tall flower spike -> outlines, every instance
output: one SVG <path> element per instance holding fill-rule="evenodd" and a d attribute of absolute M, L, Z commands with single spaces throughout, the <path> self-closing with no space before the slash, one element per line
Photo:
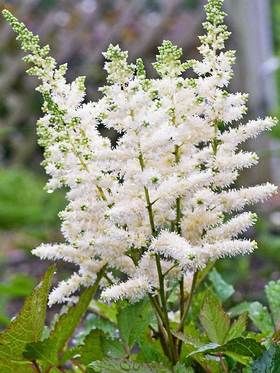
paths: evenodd
<path fill-rule="evenodd" d="M 113 46 L 111 43 L 107 51 L 103 53 L 103 54 L 107 61 L 104 67 L 108 74 L 107 79 L 109 83 L 124 83 L 129 80 L 132 76 L 134 70 L 133 66 L 127 63 L 128 56 L 128 52 L 124 51 L 120 49 L 119 45 Z"/>
<path fill-rule="evenodd" d="M 250 253 L 256 248 L 256 243 L 240 237 L 256 220 L 256 216 L 249 212 L 241 213 L 244 206 L 261 201 L 275 193 L 277 188 L 269 183 L 248 188 L 232 189 L 241 169 L 250 167 L 258 163 L 258 157 L 253 153 L 239 151 L 239 144 L 274 126 L 277 122 L 271 118 L 240 123 L 246 111 L 247 95 L 229 93 L 226 89 L 232 76 L 233 51 L 225 51 L 225 42 L 230 34 L 223 22 L 225 15 L 222 9 L 223 0 L 209 0 L 206 9 L 205 35 L 200 38 L 201 60 L 182 62 L 182 49 L 164 40 L 154 64 L 160 78 L 148 80 L 142 59 L 133 64 L 128 63 L 128 53 L 111 44 L 105 54 L 105 69 L 108 73 L 107 84 L 101 89 L 103 96 L 99 101 L 83 104 L 84 90 L 84 78 L 79 78 L 69 84 L 65 79 L 66 65 L 58 66 L 48 54 L 48 47 L 40 48 L 38 39 L 8 12 L 4 10 L 4 15 L 16 32 L 24 50 L 31 54 L 25 60 L 33 65 L 30 71 L 43 81 L 39 89 L 44 98 L 43 110 L 45 114 L 39 121 L 38 131 L 41 145 L 45 147 L 45 168 L 50 177 L 48 188 L 52 190 L 63 185 L 67 187 L 68 207 L 60 214 L 65 244 L 41 245 L 32 252 L 43 259 L 62 260 L 73 263 L 77 268 L 70 278 L 60 283 L 50 296 L 50 304 L 70 301 L 80 286 L 90 286 L 95 280 L 97 274 L 105 264 L 108 274 L 103 282 L 102 300 L 110 301 L 127 298 L 134 302 L 148 294 L 156 293 L 161 285 L 158 272 L 166 273 L 164 285 L 168 289 L 180 278 L 189 278 L 195 271 L 220 258 Z M 110 140 L 101 136 L 96 128 L 101 123 L 108 128 L 118 131 L 121 135 L 115 148 L 111 147 Z M 196 76 L 192 79 L 181 76 L 191 66 Z"/>
<path fill-rule="evenodd" d="M 158 49 L 159 53 L 156 57 L 156 61 L 153 65 L 157 72 L 161 77 L 168 77 L 173 78 L 178 76 L 188 68 L 191 64 L 191 62 L 187 63 L 182 63 L 181 60 L 183 53 L 182 48 L 178 48 L 177 46 L 172 44 L 170 41 L 164 40 L 162 44 Z"/>

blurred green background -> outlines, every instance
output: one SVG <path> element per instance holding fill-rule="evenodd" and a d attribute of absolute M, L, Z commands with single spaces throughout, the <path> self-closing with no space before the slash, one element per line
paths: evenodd
<path fill-rule="evenodd" d="M 64 206 L 63 191 L 48 195 L 43 189 L 46 179 L 41 166 L 42 153 L 36 142 L 36 121 L 40 116 L 41 98 L 35 91 L 36 80 L 25 75 L 24 64 L 21 60 L 22 53 L 18 48 L 14 35 L 1 18 L 0 23 L 0 328 L 17 312 L 24 296 L 28 294 L 48 264 L 30 256 L 30 250 L 42 242 L 61 241 L 57 214 Z M 128 51 L 132 60 L 139 56 L 144 58 L 150 75 L 155 74 L 148 63 L 153 60 L 156 48 L 164 39 L 169 39 L 183 48 L 186 58 L 194 58 L 197 54 L 196 48 L 203 18 L 203 0 L 13 0 L 0 3 L 1 9 L 7 8 L 26 23 L 31 30 L 40 35 L 42 42 L 50 44 L 53 56 L 61 63 L 68 62 L 69 66 L 68 79 L 81 75 L 87 75 L 88 100 L 98 98 L 97 88 L 104 83 L 102 51 L 106 50 L 109 43 L 118 43 Z M 238 50 L 237 57 L 238 61 L 235 70 L 236 76 L 232 84 L 232 89 L 250 93 L 248 118 L 262 116 L 268 114 L 280 116 L 280 0 L 226 0 L 226 7 L 229 14 L 228 23 L 233 35 L 229 46 Z M 260 247 L 254 256 L 222 261 L 218 266 L 224 277 L 233 283 L 237 290 L 234 300 L 239 301 L 245 297 L 256 300 L 262 298 L 263 287 L 267 280 L 280 278 L 280 195 L 256 208 L 260 216 L 256 229 L 248 232 L 248 236 L 257 238 Z M 241 176 L 242 183 L 249 184 L 266 180 L 279 184 L 280 178 L 279 155 L 280 124 L 271 135 L 267 135 L 247 145 L 256 151 L 262 160 L 258 168 Z M 62 275 L 67 268 L 62 266 Z"/>

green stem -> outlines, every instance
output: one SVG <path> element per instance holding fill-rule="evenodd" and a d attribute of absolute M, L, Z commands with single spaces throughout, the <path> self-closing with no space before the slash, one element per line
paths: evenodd
<path fill-rule="evenodd" d="M 156 265 L 158 274 L 159 282 L 159 290 L 162 309 L 161 315 L 163 323 L 167 333 L 170 347 L 171 350 L 170 355 L 172 357 L 171 361 L 175 364 L 177 360 L 175 348 L 174 341 L 170 328 L 168 316 L 166 298 L 165 294 L 164 281 L 164 277 L 162 271 L 160 258 L 159 254 L 155 254 L 156 261 Z M 146 207 L 148 211 L 149 219 L 152 235 L 154 238 L 156 235 L 156 231 L 153 213 L 153 210 L 149 194 L 147 187 L 144 187 L 145 198 L 147 205 Z M 143 172 L 145 165 L 143 156 L 141 152 L 140 152 L 138 157 L 141 169 Z"/>
<path fill-rule="evenodd" d="M 156 298 L 151 296 L 150 294 L 149 296 L 150 300 L 153 306 L 157 312 L 158 315 L 163 322 L 164 322 L 164 316 L 161 308 L 160 307 L 160 306 Z"/>
<path fill-rule="evenodd" d="M 162 308 L 163 311 L 164 323 L 168 337 L 169 342 L 171 351 L 172 361 L 175 364 L 177 361 L 177 356 L 175 348 L 174 340 L 171 332 L 168 315 L 166 298 L 164 286 L 164 277 L 162 271 L 160 259 L 160 255 L 156 254 L 156 264 L 159 278 L 160 296 Z"/>
<path fill-rule="evenodd" d="M 41 371 L 40 367 L 36 361 L 37 360 L 33 360 L 32 363 L 36 372 L 41 373 Z"/>
<path fill-rule="evenodd" d="M 180 319 L 182 319 L 184 311 L 184 278 L 185 277 L 181 276 L 180 283 Z"/>
<path fill-rule="evenodd" d="M 176 263 L 173 265 L 165 272 L 163 274 L 164 277 L 175 268 L 178 267 L 178 263 Z"/>
<path fill-rule="evenodd" d="M 182 331 L 183 330 L 185 321 L 188 315 L 188 314 L 191 304 L 192 299 L 194 294 L 196 283 L 197 276 L 198 272 L 195 272 L 193 276 L 192 284 L 190 292 L 188 297 L 186 306 L 185 306 L 181 320 L 178 328 L 178 332 Z"/>
<path fill-rule="evenodd" d="M 147 204 L 147 207 L 146 205 L 148 212 L 150 225 L 151 227 L 152 235 L 155 236 L 156 234 L 155 224 L 154 222 L 152 206 L 150 200 L 149 192 L 147 188 L 145 186 L 144 188 L 145 196 Z"/>
<path fill-rule="evenodd" d="M 158 322 L 158 332 L 160 340 L 161 345 L 166 356 L 171 360 L 172 360 L 172 357 L 168 348 L 168 338 L 167 333 L 163 325 L 163 321 L 164 317 L 162 313 L 162 311 L 156 299 L 150 295 L 150 300 L 153 307 L 155 308 L 157 320 Z"/>
<path fill-rule="evenodd" d="M 223 372 L 228 373 L 228 369 L 223 357 L 222 354 L 219 354 L 220 361 Z"/>

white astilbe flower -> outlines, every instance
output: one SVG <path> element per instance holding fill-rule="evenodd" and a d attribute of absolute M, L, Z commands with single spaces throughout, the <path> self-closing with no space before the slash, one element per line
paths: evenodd
<path fill-rule="evenodd" d="M 135 277 L 128 280 L 124 283 L 120 283 L 120 284 L 109 287 L 102 292 L 101 298 L 105 301 L 114 301 L 121 300 L 129 298 L 133 303 L 142 298 L 148 293 L 152 291 L 151 285 L 148 279 L 144 277 Z"/>
<path fill-rule="evenodd" d="M 217 241 L 221 237 L 227 239 L 234 238 L 243 233 L 256 222 L 256 218 L 257 218 L 256 214 L 250 212 L 246 212 L 241 214 L 234 217 L 227 222 L 211 229 L 206 233 L 205 237 L 209 242 L 213 242 Z"/>
<path fill-rule="evenodd" d="M 97 102 L 83 103 L 85 91 L 82 77 L 69 84 L 65 80 L 66 65 L 58 66 L 49 55 L 48 47 L 40 48 L 37 37 L 33 35 L 6 10 L 4 14 L 16 32 L 24 50 L 30 53 L 25 60 L 33 65 L 28 72 L 39 77 L 42 83 L 38 89 L 44 97 L 43 118 L 38 121 L 39 142 L 45 149 L 44 165 L 50 178 L 47 187 L 49 193 L 62 186 L 67 189 L 67 208 L 60 214 L 65 244 L 42 245 L 32 251 L 42 259 L 63 260 L 74 264 L 78 268 L 69 279 L 60 283 L 50 296 L 50 303 L 69 301 L 81 286 L 92 286 L 100 269 L 106 266 L 107 276 L 103 281 L 102 300 L 111 301 L 127 298 L 135 301 L 150 293 L 156 293 L 160 285 L 157 273 L 162 272 L 167 287 L 182 277 L 191 279 L 195 271 L 220 258 L 249 253 L 256 249 L 256 244 L 239 236 L 255 223 L 255 215 L 249 212 L 239 214 L 244 207 L 268 198 L 276 191 L 276 187 L 269 183 L 247 188 L 231 189 L 241 170 L 258 164 L 257 154 L 239 150 L 240 144 L 264 131 L 272 128 L 277 122 L 272 118 L 258 119 L 244 124 L 242 120 L 246 110 L 247 94 L 230 93 L 226 90 L 233 75 L 232 68 L 235 58 L 234 52 L 224 50 L 229 33 L 223 23 L 222 0 L 209 0 L 206 9 L 205 35 L 200 37 L 201 43 L 199 50 L 202 60 L 182 62 L 182 50 L 168 41 L 164 41 L 153 65 L 159 77 L 148 80 L 142 59 L 133 64 L 128 63 L 128 53 L 111 44 L 105 54 L 105 69 L 108 73 L 107 84 L 100 89 L 102 96 Z M 113 148 L 109 139 L 99 135 L 99 124 L 120 134 Z M 191 67 L 196 76 L 191 78 L 186 77 L 185 71 Z"/>

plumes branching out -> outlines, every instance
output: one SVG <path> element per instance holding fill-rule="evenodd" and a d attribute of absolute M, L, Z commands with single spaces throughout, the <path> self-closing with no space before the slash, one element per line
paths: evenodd
<path fill-rule="evenodd" d="M 226 89 L 232 76 L 234 52 L 224 50 L 229 33 L 223 22 L 225 14 L 222 10 L 222 0 L 209 0 L 206 9 L 205 35 L 201 36 L 201 61 L 182 61 L 182 50 L 165 40 L 159 50 L 154 66 L 159 75 L 158 79 L 147 79 L 143 61 L 139 59 L 135 64 L 128 63 L 128 54 L 112 44 L 105 54 L 108 77 L 106 86 L 102 87 L 103 97 L 97 102 L 84 103 L 84 77 L 67 84 L 65 77 L 66 65 L 58 67 L 49 54 L 49 47 L 40 48 L 38 39 L 7 11 L 2 12 L 17 34 L 23 49 L 31 54 L 24 59 L 33 66 L 28 71 L 41 79 L 40 89 L 45 100 L 44 115 L 38 122 L 39 143 L 45 147 L 45 168 L 50 177 L 47 187 L 50 192 L 61 186 L 67 186 L 68 207 L 60 214 L 65 244 L 41 245 L 32 252 L 42 258 L 68 261 L 80 268 L 68 280 L 61 283 L 50 295 L 50 304 L 67 301 L 81 285 L 88 286 L 92 284 L 101 268 L 107 265 L 107 275 L 103 282 L 102 298 L 109 301 L 125 298 L 135 301 L 148 293 L 154 293 L 170 286 L 179 278 L 186 278 L 209 262 L 222 257 L 250 253 L 256 248 L 256 242 L 242 239 L 238 236 L 256 221 L 254 213 L 239 213 L 246 205 L 261 201 L 274 193 L 277 188 L 269 184 L 236 190 L 231 188 L 241 170 L 256 164 L 258 160 L 256 154 L 238 150 L 239 144 L 274 126 L 276 120 L 269 118 L 237 124 L 246 112 L 247 95 L 239 93 L 231 94 Z M 100 123 L 123 134 L 116 147 L 112 148 L 109 139 L 100 136 L 97 128 Z M 184 78 L 181 74 L 192 66 L 197 78 Z M 120 282 L 124 274 L 128 281 Z"/>

